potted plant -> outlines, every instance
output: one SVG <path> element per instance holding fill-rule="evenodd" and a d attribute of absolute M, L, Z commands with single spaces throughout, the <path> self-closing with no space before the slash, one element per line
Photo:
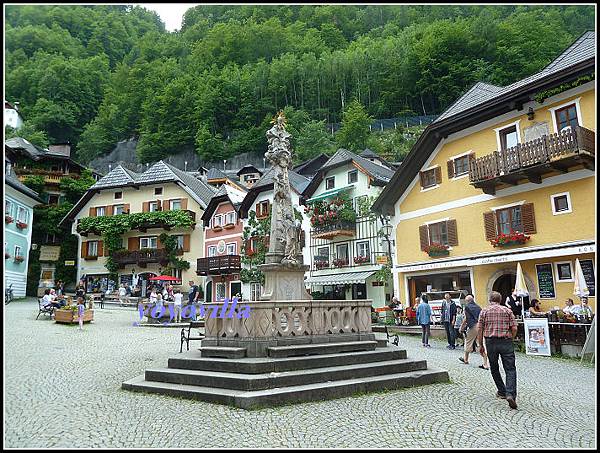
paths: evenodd
<path fill-rule="evenodd" d="M 431 244 L 425 247 L 424 250 L 430 257 L 443 256 L 448 256 L 449 254 L 449 246 L 447 245 L 442 244 L 438 243 L 431 243 Z"/>
<path fill-rule="evenodd" d="M 22 229 L 23 229 L 27 227 L 27 223 L 19 221 L 18 219 L 16 223 L 17 228 Z"/>
<path fill-rule="evenodd" d="M 13 217 L 9 215 L 5 215 L 5 223 L 8 224 L 12 223 L 14 220 L 14 218 Z"/>
<path fill-rule="evenodd" d="M 55 310 L 55 316 L 54 320 L 58 323 L 78 323 L 78 305 L 67 305 Z M 85 323 L 93 320 L 94 309 L 85 309 L 84 312 L 83 320 Z"/>
<path fill-rule="evenodd" d="M 357 264 L 361 264 L 368 263 L 370 260 L 368 256 L 366 256 L 360 255 L 362 256 L 355 256 L 354 259 L 354 263 Z"/>
<path fill-rule="evenodd" d="M 315 262 L 315 266 L 317 270 L 318 270 L 329 267 L 329 262 L 324 260 L 316 260 Z"/>
<path fill-rule="evenodd" d="M 346 266 L 348 263 L 346 259 L 339 258 L 335 258 L 333 261 L 333 264 L 334 266 L 339 268 L 340 267 Z"/>
<path fill-rule="evenodd" d="M 20 255 L 18 255 L 14 257 L 14 262 L 19 263 L 23 262 L 24 260 L 24 256 Z"/>
<path fill-rule="evenodd" d="M 519 244 L 523 244 L 530 239 L 530 237 L 521 232 L 515 232 L 511 230 L 509 234 L 500 233 L 496 238 L 490 241 L 493 247 L 502 247 L 515 245 Z"/>

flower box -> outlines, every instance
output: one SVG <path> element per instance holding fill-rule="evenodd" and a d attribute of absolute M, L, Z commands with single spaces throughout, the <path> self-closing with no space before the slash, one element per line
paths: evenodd
<path fill-rule="evenodd" d="M 23 257 L 25 256 L 18 255 L 14 257 L 14 262 L 19 263 L 23 262 L 25 258 Z"/>
<path fill-rule="evenodd" d="M 428 254 L 430 257 L 449 256 L 449 250 L 432 250 L 428 252 Z"/>
<path fill-rule="evenodd" d="M 222 231 L 223 228 L 219 225 L 215 225 L 217 226 L 213 226 L 212 230 L 216 232 L 221 231 Z"/>
<path fill-rule="evenodd" d="M 515 245 L 519 245 L 523 244 L 530 239 L 530 237 L 520 232 L 514 232 L 510 231 L 512 232 L 508 234 L 501 233 L 494 239 L 489 242 L 494 246 L 492 247 L 506 247 Z"/>
<path fill-rule="evenodd" d="M 55 319 L 54 317 L 55 322 L 60 323 L 78 323 L 78 313 L 77 309 L 61 308 L 54 311 Z M 83 320 L 85 323 L 93 320 L 94 309 L 85 309 L 84 312 Z"/>
<path fill-rule="evenodd" d="M 235 227 L 236 226 L 232 223 L 228 223 L 223 226 L 224 229 L 231 229 Z"/>
<path fill-rule="evenodd" d="M 318 270 L 330 267 L 329 266 L 329 262 L 327 261 L 315 261 L 315 266 L 317 270 Z"/>
<path fill-rule="evenodd" d="M 22 229 L 26 228 L 28 225 L 28 224 L 23 222 L 17 221 L 16 224 L 17 228 Z"/>
<path fill-rule="evenodd" d="M 348 261 L 345 259 L 334 259 L 333 261 L 333 265 L 336 267 L 341 267 L 346 266 L 348 265 Z"/>
<path fill-rule="evenodd" d="M 362 264 L 369 263 L 370 261 L 369 257 L 365 256 L 357 256 L 353 258 L 355 264 Z"/>
<path fill-rule="evenodd" d="M 15 219 L 11 216 L 7 215 L 5 215 L 5 223 L 8 224 L 12 223 L 14 220 Z"/>
<path fill-rule="evenodd" d="M 424 248 L 424 251 L 431 257 L 444 256 L 448 256 L 449 254 L 449 246 L 444 244 L 436 243 L 432 243 Z"/>

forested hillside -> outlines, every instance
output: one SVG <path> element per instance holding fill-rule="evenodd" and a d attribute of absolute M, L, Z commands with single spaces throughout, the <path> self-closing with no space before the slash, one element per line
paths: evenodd
<path fill-rule="evenodd" d="M 19 102 L 27 124 L 21 133 L 40 143 L 70 140 L 84 163 L 111 150 L 118 140 L 139 137 L 137 152 L 141 162 L 153 161 L 183 149 L 194 148 L 201 157 L 212 160 L 246 152 L 265 152 L 265 129 L 276 110 L 286 107 L 299 158 L 344 145 L 357 150 L 367 145 L 396 159 L 406 152 L 406 137 L 401 132 L 381 135 L 355 132 L 374 118 L 440 113 L 478 80 L 503 86 L 540 70 L 586 30 L 595 28 L 594 6 L 343 6 L 198 6 L 187 11 L 180 32 L 168 33 L 157 15 L 140 7 L 112 6 L 35 6 L 6 6 L 6 100 Z M 344 127 L 332 138 L 323 124 L 342 121 L 359 128 Z"/>

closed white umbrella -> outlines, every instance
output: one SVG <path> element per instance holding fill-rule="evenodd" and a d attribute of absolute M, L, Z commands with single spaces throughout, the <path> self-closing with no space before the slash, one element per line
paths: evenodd
<path fill-rule="evenodd" d="M 522 316 L 524 319 L 524 308 L 523 297 L 529 296 L 529 294 L 524 277 L 524 275 L 520 263 L 517 263 L 516 279 L 515 288 L 516 294 L 521 300 Z"/>
<path fill-rule="evenodd" d="M 574 294 L 580 298 L 589 296 L 589 290 L 586 283 L 583 271 L 580 264 L 579 259 L 576 259 L 575 267 L 574 284 Z"/>

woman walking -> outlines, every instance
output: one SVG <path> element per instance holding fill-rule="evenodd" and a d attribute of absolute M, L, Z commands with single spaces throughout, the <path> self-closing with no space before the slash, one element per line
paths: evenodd
<path fill-rule="evenodd" d="M 422 295 L 418 306 L 416 311 L 417 323 L 421 326 L 422 330 L 422 343 L 423 347 L 431 347 L 429 344 L 430 329 L 430 325 L 432 310 L 428 303 L 427 297 L 424 295 Z M 416 298 L 415 302 L 419 302 L 419 298 Z"/>

